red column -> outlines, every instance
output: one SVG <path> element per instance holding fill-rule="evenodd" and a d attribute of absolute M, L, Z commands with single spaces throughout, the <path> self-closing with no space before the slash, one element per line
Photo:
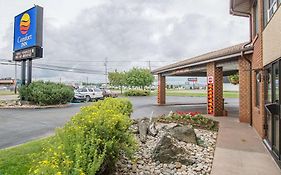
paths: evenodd
<path fill-rule="evenodd" d="M 224 112 L 224 108 L 223 91 L 223 72 L 222 67 L 216 67 L 215 61 L 207 65 L 207 76 L 210 82 L 211 79 L 213 81 L 208 83 L 213 85 L 212 86 L 213 92 L 212 91 L 213 99 L 212 103 L 213 104 L 209 103 L 210 98 L 208 98 L 208 113 L 210 113 L 211 106 L 209 105 L 213 105 L 213 110 L 211 115 L 218 116 L 223 116 Z M 208 87 L 207 90 L 209 94 L 210 92 L 211 85 L 208 90 Z"/>
<path fill-rule="evenodd" d="M 163 105 L 166 104 L 166 77 L 161 75 L 162 74 L 158 74 L 158 103 L 159 105 Z"/>

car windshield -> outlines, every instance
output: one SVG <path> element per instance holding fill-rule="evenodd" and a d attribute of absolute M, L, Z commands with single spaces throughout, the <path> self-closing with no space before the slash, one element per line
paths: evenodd
<path fill-rule="evenodd" d="M 97 88 L 93 89 L 97 92 L 101 92 L 101 90 Z"/>

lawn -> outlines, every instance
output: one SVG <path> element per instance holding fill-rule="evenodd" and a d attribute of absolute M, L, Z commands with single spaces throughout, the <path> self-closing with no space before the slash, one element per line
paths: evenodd
<path fill-rule="evenodd" d="M 14 95 L 14 92 L 12 91 L 0 90 L 0 96 L 3 95 Z"/>
<path fill-rule="evenodd" d="M 34 141 L 33 141 L 14 147 L 6 149 L 0 150 L 0 175 L 24 175 L 29 174 L 28 172 L 32 164 L 32 161 L 39 157 L 34 154 L 36 154 L 42 152 L 43 148 L 48 142 L 51 138 L 43 138 L 45 139 L 41 139 Z"/>
<path fill-rule="evenodd" d="M 182 96 L 199 97 L 205 97 L 207 96 L 207 92 L 204 90 L 172 90 L 168 89 L 166 92 L 166 95 L 169 96 Z M 239 98 L 239 92 L 235 91 L 224 91 L 224 98 Z M 155 91 L 150 94 L 154 95 L 157 95 L 157 91 Z"/>

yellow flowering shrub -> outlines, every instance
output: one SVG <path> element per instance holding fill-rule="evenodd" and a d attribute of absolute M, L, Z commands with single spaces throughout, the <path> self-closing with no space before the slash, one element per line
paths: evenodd
<path fill-rule="evenodd" d="M 103 172 L 114 165 L 118 157 L 122 153 L 129 157 L 132 155 L 136 148 L 136 143 L 133 134 L 128 130 L 132 123 L 130 116 L 132 109 L 132 104 L 126 99 L 107 98 L 103 101 L 99 101 L 91 106 L 83 107 L 80 112 L 71 119 L 64 127 L 57 130 L 55 137 L 55 144 L 50 145 L 43 151 L 43 159 L 36 162 L 30 170 L 30 174 L 52 174 L 71 175 L 69 174 L 78 175 L 93 175 L 99 172 Z"/>

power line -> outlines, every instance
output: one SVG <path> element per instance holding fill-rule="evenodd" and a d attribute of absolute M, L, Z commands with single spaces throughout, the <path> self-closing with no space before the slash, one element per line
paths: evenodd
<path fill-rule="evenodd" d="M 78 70 L 62 69 L 57 68 L 45 67 L 41 66 L 33 65 L 34 68 L 46 70 L 56 71 L 63 72 L 70 72 L 75 73 L 90 74 L 99 75 L 103 75 L 103 73 L 92 72 L 88 71 Z M 2 63 L 4 62 L 0 63 L 2 65 L 9 65 L 11 66 L 15 64 L 9 63 Z M 17 65 L 20 66 L 21 66 L 20 64 L 16 64 Z"/>

